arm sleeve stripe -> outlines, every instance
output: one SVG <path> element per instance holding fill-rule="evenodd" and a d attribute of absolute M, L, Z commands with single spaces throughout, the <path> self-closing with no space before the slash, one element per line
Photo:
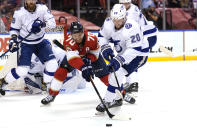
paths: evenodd
<path fill-rule="evenodd" d="M 33 40 L 29 40 L 25 39 L 21 36 L 19 34 L 19 37 L 17 38 L 22 39 L 27 42 L 33 42 L 41 40 L 44 36 L 45 34 L 43 36 L 37 39 Z"/>
<path fill-rule="evenodd" d="M 12 30 L 19 32 L 21 30 L 19 29 L 18 29 L 10 27 L 10 31 L 14 31 Z"/>
<path fill-rule="evenodd" d="M 143 35 L 145 35 L 153 33 L 155 33 L 157 30 L 156 26 L 155 28 L 148 30 L 143 32 Z"/>

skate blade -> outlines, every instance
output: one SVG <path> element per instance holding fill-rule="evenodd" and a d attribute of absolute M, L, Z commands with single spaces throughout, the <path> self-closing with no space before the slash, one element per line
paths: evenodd
<path fill-rule="evenodd" d="M 50 107 L 51 105 L 51 103 L 45 105 L 41 103 L 40 106 L 41 107 Z"/>
<path fill-rule="evenodd" d="M 115 115 L 113 118 L 112 116 L 112 120 L 117 120 L 126 121 L 131 120 L 131 117 L 130 117 L 126 115 L 120 114 Z"/>
<path fill-rule="evenodd" d="M 97 112 L 96 111 L 95 116 L 104 116 L 105 112 Z"/>

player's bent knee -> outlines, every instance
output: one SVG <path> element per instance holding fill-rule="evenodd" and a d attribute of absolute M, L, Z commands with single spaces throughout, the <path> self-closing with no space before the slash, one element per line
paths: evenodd
<path fill-rule="evenodd" d="M 61 68 L 61 67 L 57 69 L 54 76 L 57 80 L 62 81 L 62 82 L 66 79 L 68 71 L 67 69 L 63 68 Z"/>
<path fill-rule="evenodd" d="M 28 66 L 18 66 L 16 69 L 16 74 L 17 72 L 18 76 L 22 77 L 20 76 L 26 76 L 28 74 L 29 68 Z"/>
<path fill-rule="evenodd" d="M 56 71 L 58 67 L 58 63 L 57 63 L 56 59 L 51 59 L 53 60 L 50 60 L 46 62 L 45 63 L 45 67 L 46 65 L 45 69 L 49 72 L 55 72 Z"/>

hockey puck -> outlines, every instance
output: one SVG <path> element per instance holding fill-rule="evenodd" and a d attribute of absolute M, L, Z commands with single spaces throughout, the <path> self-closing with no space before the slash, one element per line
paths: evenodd
<path fill-rule="evenodd" d="M 106 127 L 111 127 L 113 125 L 111 124 L 106 124 Z"/>

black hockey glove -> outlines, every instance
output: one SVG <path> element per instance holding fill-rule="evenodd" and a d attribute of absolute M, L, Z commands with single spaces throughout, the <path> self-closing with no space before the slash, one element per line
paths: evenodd
<path fill-rule="evenodd" d="M 90 82 L 90 77 L 94 78 L 93 77 L 93 73 L 92 66 L 90 65 L 86 65 L 84 64 L 81 68 L 82 73 L 82 77 L 88 82 Z"/>
<path fill-rule="evenodd" d="M 88 58 L 87 57 L 83 57 L 82 59 L 86 66 L 93 66 L 91 64 L 91 60 Z"/>

